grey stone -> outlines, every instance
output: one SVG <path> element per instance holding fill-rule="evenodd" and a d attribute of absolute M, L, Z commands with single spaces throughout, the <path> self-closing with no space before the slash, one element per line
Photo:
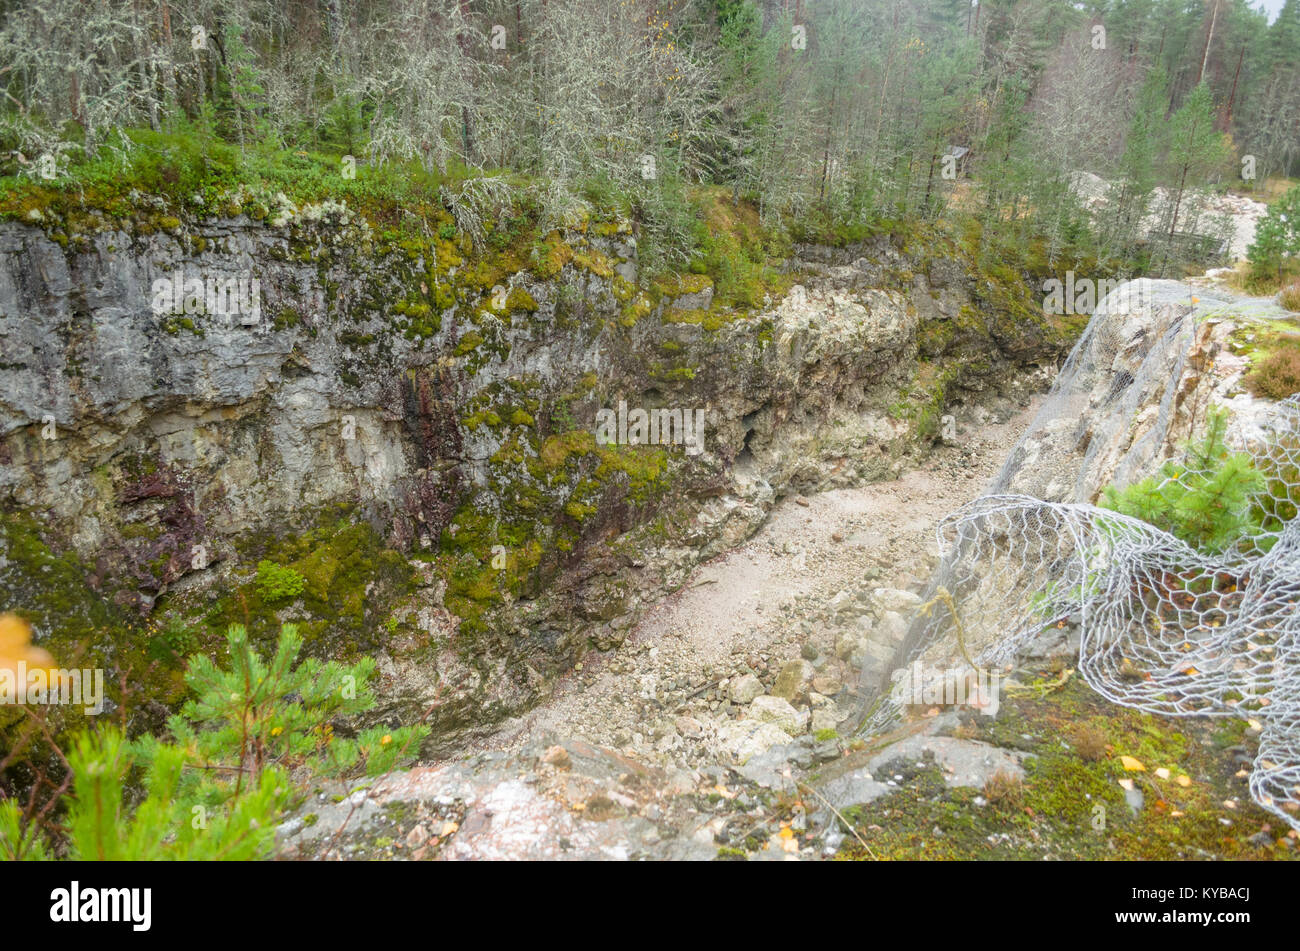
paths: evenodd
<path fill-rule="evenodd" d="M 913 592 L 892 588 L 876 588 L 872 596 L 882 611 L 904 614 L 916 608 L 922 603 L 922 599 Z"/>
<path fill-rule="evenodd" d="M 754 674 L 745 674 L 731 681 L 728 685 L 728 696 L 733 702 L 743 705 L 748 704 L 763 693 L 763 685 Z"/>
<path fill-rule="evenodd" d="M 719 747 L 736 762 L 743 764 L 753 756 L 769 749 L 774 746 L 791 742 L 792 737 L 773 723 L 749 719 L 735 721 L 730 721 L 718 727 L 716 737 Z"/>
<path fill-rule="evenodd" d="M 759 696 L 752 701 L 747 711 L 747 717 L 762 723 L 773 723 L 785 732 L 793 735 L 804 731 L 807 727 L 809 716 L 807 711 L 800 711 L 783 698 L 772 696 Z"/>
<path fill-rule="evenodd" d="M 793 702 L 805 693 L 805 685 L 810 682 L 815 673 L 814 667 L 805 660 L 789 661 L 781 667 L 771 692 L 773 696 Z"/>
<path fill-rule="evenodd" d="M 820 786 L 819 792 L 836 809 L 843 810 L 856 805 L 866 804 L 891 791 L 890 787 L 875 780 L 868 769 L 864 768 L 845 774 Z"/>

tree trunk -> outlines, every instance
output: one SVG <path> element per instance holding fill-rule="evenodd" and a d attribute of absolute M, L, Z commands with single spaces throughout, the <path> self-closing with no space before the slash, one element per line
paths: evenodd
<path fill-rule="evenodd" d="M 1208 30 L 1203 55 L 1199 78 L 1198 82 L 1204 82 L 1205 74 L 1210 49 L 1217 19 L 1218 4 L 1218 0 L 1214 0 L 1211 19 Z"/>

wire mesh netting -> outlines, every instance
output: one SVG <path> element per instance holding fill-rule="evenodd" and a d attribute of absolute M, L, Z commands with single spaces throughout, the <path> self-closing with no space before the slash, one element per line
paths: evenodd
<path fill-rule="evenodd" d="M 932 670 L 969 666 L 999 668 L 1047 632 L 1074 632 L 1079 640 L 1079 671 L 1092 688 L 1116 703 L 1161 715 L 1237 717 L 1254 721 L 1262 731 L 1248 786 L 1256 802 L 1300 830 L 1300 519 L 1295 518 L 1300 492 L 1300 394 L 1277 404 L 1260 404 L 1249 423 L 1225 434 L 1215 459 L 1196 443 L 1152 473 L 1169 430 L 1174 401 L 1197 336 L 1197 306 L 1148 298 L 1141 326 L 1114 333 L 1130 316 L 1099 308 L 1037 421 L 990 493 L 943 519 L 938 531 L 941 561 L 926 596 L 929 607 L 913 620 L 898 661 L 924 660 Z M 1049 501 L 1019 492 L 998 491 L 1027 470 L 1040 488 L 1054 482 L 1066 498 L 1095 498 L 1098 475 L 1128 486 L 1141 475 L 1154 476 L 1140 486 L 1151 496 L 1178 499 L 1213 490 L 1230 461 L 1253 472 L 1236 504 L 1246 515 L 1230 538 L 1194 546 L 1149 522 L 1085 502 Z M 886 695 L 865 725 L 877 733 L 898 719 L 903 701 Z M 1123 418 L 1137 435 L 1082 431 L 1089 411 L 1107 428 Z M 1053 452 L 1039 452 L 1052 426 L 1065 436 Z M 1140 407 L 1160 407 L 1143 429 Z M 1129 373 L 1118 392 L 1113 386 L 1117 370 Z"/>
<path fill-rule="evenodd" d="M 1030 426 L 990 488 L 988 493 L 1013 492 L 1055 501 L 1094 501 L 1102 485 L 1125 484 L 1150 474 L 1180 443 L 1190 438 L 1211 399 L 1223 402 L 1230 376 L 1221 381 L 1213 374 L 1202 372 L 1216 360 L 1221 361 L 1230 327 L 1250 333 L 1253 325 L 1263 327 L 1282 314 L 1276 304 L 1262 299 L 1228 298 L 1175 281 L 1140 279 L 1120 286 L 1102 299 Z M 1233 427 L 1252 429 L 1254 421 L 1243 414 Z"/>

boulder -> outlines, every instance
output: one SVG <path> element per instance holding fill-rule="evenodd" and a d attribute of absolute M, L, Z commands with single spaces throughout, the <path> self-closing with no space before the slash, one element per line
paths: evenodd
<path fill-rule="evenodd" d="M 784 699 L 776 696 L 761 696 L 754 699 L 747 712 L 747 718 L 761 722 L 772 723 L 791 735 L 804 732 L 808 722 L 808 713 L 797 709 Z"/>
<path fill-rule="evenodd" d="M 752 674 L 745 674 L 731 681 L 728 686 L 728 698 L 736 704 L 745 705 L 750 703 L 764 692 L 764 688 L 758 678 Z"/>

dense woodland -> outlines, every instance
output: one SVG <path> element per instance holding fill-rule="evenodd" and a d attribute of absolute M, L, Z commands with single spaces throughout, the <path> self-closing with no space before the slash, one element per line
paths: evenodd
<path fill-rule="evenodd" d="M 1129 260 L 1147 235 L 1142 220 L 1156 185 L 1175 195 L 1201 184 L 1253 186 L 1272 176 L 1300 173 L 1300 0 L 1288 0 L 1274 23 L 1244 0 L 983 0 L 759 0 L 36 0 L 0 3 L 0 149 L 7 174 L 34 173 L 38 156 L 54 156 L 61 175 L 83 162 L 122 156 L 157 142 L 144 133 L 210 137 L 249 153 L 287 149 L 354 158 L 364 166 L 416 163 L 445 178 L 507 172 L 533 183 L 543 212 L 559 222 L 590 202 L 615 196 L 631 204 L 652 238 L 646 252 L 683 264 L 695 247 L 686 192 L 696 183 L 723 185 L 756 202 L 766 222 L 784 216 L 848 235 L 892 220 L 935 220 L 955 203 L 1011 240 L 1042 237 L 1049 253 L 1083 241 L 1096 257 Z M 1069 182 L 1081 170 L 1106 178 L 1114 192 L 1112 219 L 1087 228 Z M 492 198 L 510 182 L 477 186 Z M 964 148 L 959 167 L 944 155 Z M 1197 230 L 1172 219 L 1167 230 Z"/>
<path fill-rule="evenodd" d="M 1049 252 L 1086 237 L 1096 255 L 1125 257 L 1144 236 L 1141 218 L 1156 185 L 1179 193 L 1199 183 L 1251 184 L 1300 170 L 1300 0 L 1288 0 L 1274 23 L 1244 0 L 1125 0 L 1072 4 L 1062 0 L 826 0 L 414 0 L 41 0 L 3 4 L 0 57 L 4 104 L 0 135 L 8 173 L 21 173 L 40 156 L 56 155 L 64 172 L 79 162 L 146 148 L 147 137 L 122 130 L 205 135 L 242 149 L 305 149 L 376 165 L 412 161 L 443 175 L 511 171 L 538 183 L 539 202 L 558 221 L 594 197 L 617 195 L 633 204 L 662 254 L 684 260 L 693 251 L 684 190 L 695 183 L 720 183 L 757 202 L 766 221 L 783 214 L 851 231 L 889 220 L 933 220 L 958 199 L 980 218 L 1046 238 Z M 1078 170 L 1102 175 L 1117 191 L 1113 221 L 1085 230 L 1069 183 Z M 969 196 L 953 186 L 955 170 L 985 184 Z M 943 157 L 953 148 L 968 149 L 956 170 Z"/>

